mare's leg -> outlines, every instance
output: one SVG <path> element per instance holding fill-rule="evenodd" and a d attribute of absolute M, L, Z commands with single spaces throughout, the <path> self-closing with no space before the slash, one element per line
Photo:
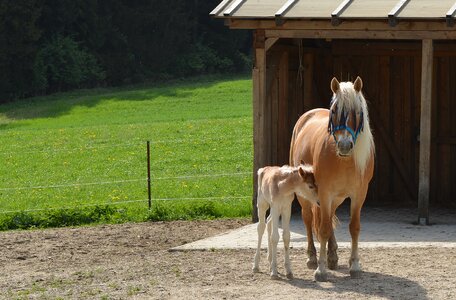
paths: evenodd
<path fill-rule="evenodd" d="M 307 267 L 310 269 L 317 269 L 317 262 L 316 249 L 314 244 L 312 226 L 313 219 L 312 212 L 312 208 L 311 210 L 312 204 L 308 201 L 302 198 L 298 197 L 298 200 L 301 206 L 301 212 L 302 218 L 306 228 L 308 246 L 307 247 L 307 253 L 308 257 L 307 262 Z"/>
<path fill-rule="evenodd" d="M 271 278 L 274 279 L 278 279 L 277 262 L 277 249 L 279 238 L 278 228 L 279 218 L 279 210 L 273 205 L 271 206 L 270 215 L 271 219 L 269 223 L 268 221 L 268 227 L 270 222 L 272 226 L 272 230 L 270 238 L 271 240 Z"/>
<path fill-rule="evenodd" d="M 266 226 L 265 219 L 266 212 L 269 206 L 264 200 L 259 197 L 258 197 L 257 201 L 259 222 L 257 226 L 258 240 L 256 253 L 254 259 L 253 272 L 259 272 L 259 268 L 260 254 L 262 238 Z"/>
<path fill-rule="evenodd" d="M 328 250 L 327 254 L 328 258 L 328 268 L 332 270 L 336 270 L 338 267 L 338 258 L 337 251 L 338 247 L 334 232 L 335 231 L 333 231 L 328 241 Z"/>
<path fill-rule="evenodd" d="M 287 206 L 283 208 L 282 215 L 282 220 L 283 238 L 285 257 L 285 263 L 286 275 L 288 279 L 293 279 L 293 275 L 291 267 L 290 259 L 289 255 L 290 251 L 290 229 L 291 207 L 291 202 Z"/>
<path fill-rule="evenodd" d="M 338 258 L 337 251 L 338 247 L 337 242 L 335 236 L 334 230 L 333 230 L 328 242 L 328 254 L 327 252 L 328 258 L 328 268 L 332 270 L 336 270 L 338 267 Z M 334 221 L 335 215 L 335 214 L 337 207 L 336 202 L 333 202 L 332 215 L 332 221 Z"/>
<path fill-rule="evenodd" d="M 328 241 L 333 233 L 331 214 L 331 209 L 328 204 L 328 199 L 320 199 L 320 209 L 321 217 L 319 226 L 320 248 L 320 253 L 317 270 L 315 271 L 314 276 L 316 281 L 327 281 L 327 269 L 326 271 L 327 254 L 326 250 Z"/>
<path fill-rule="evenodd" d="M 364 202 L 367 191 L 367 187 L 356 196 L 356 197 L 351 199 L 350 216 L 351 214 L 349 227 L 352 240 L 351 245 L 351 254 L 349 262 L 351 279 L 352 278 L 356 279 L 361 277 L 361 269 L 359 261 L 358 247 L 358 243 L 360 228 L 360 214 L 362 206 Z"/>

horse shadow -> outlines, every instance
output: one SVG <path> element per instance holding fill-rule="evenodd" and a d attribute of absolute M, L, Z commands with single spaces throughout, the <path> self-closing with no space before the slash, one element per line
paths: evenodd
<path fill-rule="evenodd" d="M 295 287 L 303 289 L 312 289 L 335 293 L 341 295 L 348 293 L 356 293 L 368 297 L 378 297 L 388 299 L 408 299 L 425 300 L 430 299 L 427 295 L 427 291 L 418 283 L 409 279 L 381 273 L 363 271 L 361 279 L 351 279 L 348 266 L 342 264 L 338 270 L 332 271 L 328 273 L 328 282 L 322 283 L 313 281 L 313 278 L 295 278 L 291 280 L 281 279 L 285 282 Z M 341 276 L 336 276 L 335 273 L 339 273 Z"/>

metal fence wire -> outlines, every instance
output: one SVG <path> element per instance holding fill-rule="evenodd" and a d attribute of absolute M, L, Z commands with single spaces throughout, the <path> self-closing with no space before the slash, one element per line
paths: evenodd
<path fill-rule="evenodd" d="M 147 184 L 148 198 L 141 199 L 110 202 L 85 204 L 74 206 L 63 206 L 47 208 L 41 208 L 17 210 L 0 210 L 0 214 L 27 212 L 32 212 L 71 209 L 103 205 L 114 205 L 143 202 L 141 203 L 148 203 L 150 209 L 153 201 L 171 201 L 182 200 L 189 201 L 194 200 L 215 201 L 219 201 L 235 199 L 249 199 L 252 195 L 238 196 L 219 196 L 197 197 L 173 197 L 167 198 L 160 197 L 154 198 L 151 192 L 151 184 L 156 181 L 169 180 L 176 180 L 202 178 L 233 177 L 245 177 L 252 174 L 252 172 L 241 172 L 206 174 L 202 174 L 175 176 L 170 176 L 154 177 L 151 169 L 150 156 L 150 144 L 154 144 L 165 143 L 165 141 L 159 141 L 151 142 L 147 141 L 147 177 L 132 179 L 123 179 L 107 181 L 80 182 L 70 183 L 59 183 L 46 185 L 7 187 L 0 187 L 0 191 L 42 190 L 47 189 L 57 189 L 86 186 L 95 186 L 119 184 L 138 182 L 143 182 Z M 20 153 L 34 153 L 72 151 L 80 151 L 80 149 L 58 149 L 56 150 L 48 149 L 46 150 L 22 151 Z M 111 147 L 108 145 L 104 145 L 97 147 L 86 147 L 80 148 L 84 150 Z M 138 143 L 126 143 L 121 145 L 115 145 L 118 147 L 130 147 Z M 0 152 L 0 155 L 13 155 L 13 152 Z M 202 139 L 203 142 L 218 140 L 221 139 Z M 184 142 L 185 140 L 177 139 L 172 142 Z M 171 142 L 168 139 L 167 143 Z"/>

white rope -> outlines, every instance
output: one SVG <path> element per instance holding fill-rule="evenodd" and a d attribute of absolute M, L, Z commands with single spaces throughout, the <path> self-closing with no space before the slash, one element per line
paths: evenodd
<path fill-rule="evenodd" d="M 110 205 L 114 205 L 130 203 L 142 202 L 147 203 L 149 199 L 143 199 L 139 200 L 131 200 L 111 202 L 90 204 L 81 205 L 77 206 L 65 207 L 40 208 L 34 209 L 20 210 L 0 211 L 0 214 L 17 213 L 34 212 L 56 210 L 64 210 L 80 208 L 97 206 Z M 224 197 L 197 197 L 175 198 L 152 198 L 151 200 L 152 202 L 157 201 L 166 201 L 187 200 L 185 201 L 192 200 L 203 200 L 207 201 L 214 200 L 223 200 L 238 199 L 236 200 L 251 198 L 251 196 L 226 196 Z"/>
<path fill-rule="evenodd" d="M 79 148 L 63 149 L 49 149 L 37 150 L 21 151 L 21 149 L 26 149 L 23 147 L 18 147 L 14 152 L 6 151 L 0 152 L 0 155 L 15 155 L 19 150 L 22 154 L 29 153 L 48 153 L 69 152 L 67 153 L 82 151 L 98 149 L 109 148 L 122 148 L 134 146 L 143 146 L 144 141 L 137 141 L 139 142 L 119 144 L 112 145 L 112 144 L 93 146 L 88 146 Z M 222 140 L 236 142 L 238 141 L 253 140 L 253 137 L 247 137 L 234 140 L 230 140 L 225 137 L 215 138 L 198 139 L 194 139 L 193 140 L 191 136 L 189 139 L 182 139 L 164 140 L 150 141 L 150 144 L 162 144 L 183 143 L 206 142 L 216 141 L 220 141 Z"/>
<path fill-rule="evenodd" d="M 151 178 L 151 180 L 160 180 L 179 179 L 187 179 L 194 178 L 213 177 L 226 177 L 235 176 L 246 175 L 250 175 L 253 173 L 251 172 L 241 172 L 237 173 L 233 173 L 215 174 L 195 175 L 182 176 L 168 177 L 161 177 Z"/>
<path fill-rule="evenodd" d="M 78 206 L 66 207 L 41 208 L 34 209 L 20 210 L 0 211 L 0 214 L 16 213 L 27 212 L 37 212 L 41 211 L 60 210 L 65 210 L 79 208 L 89 207 L 107 205 L 114 205 L 128 203 L 140 202 L 144 202 L 147 203 L 148 199 L 144 199 L 146 200 L 132 200 L 120 201 L 103 203 L 87 204 Z"/>
<path fill-rule="evenodd" d="M 251 196 L 227 196 L 225 197 L 197 197 L 177 198 L 152 198 L 152 202 L 155 201 L 167 201 L 186 200 L 223 200 L 236 199 L 240 199 L 251 198 Z"/>
<path fill-rule="evenodd" d="M 88 186 L 99 185 L 103 185 L 121 183 L 138 182 L 143 181 L 147 181 L 147 177 L 143 179 L 120 180 L 114 181 L 93 182 L 85 183 L 80 183 L 60 184 L 45 186 L 36 186 L 20 187 L 0 188 L 0 191 L 12 191 L 16 190 L 39 189 L 61 188 L 68 187 Z M 215 177 L 223 177 L 236 176 L 249 175 L 253 173 L 249 172 L 240 172 L 238 173 L 233 173 L 213 174 L 193 175 L 181 176 L 159 177 L 152 177 L 150 181 L 159 180 L 182 179 L 200 178 Z"/>
<path fill-rule="evenodd" d="M 141 181 L 145 181 L 148 179 L 132 179 L 130 180 L 122 180 L 112 181 L 98 182 L 80 183 L 66 184 L 62 184 L 46 186 L 33 186 L 25 187 L 5 188 L 0 188 L 0 191 L 15 190 L 37 189 L 57 188 L 68 187 L 86 186 L 95 185 L 103 185 L 117 183 L 137 182 Z"/>
<path fill-rule="evenodd" d="M 17 148 L 15 152 L 0 152 L 1 155 L 9 155 L 7 154 L 13 155 L 17 153 L 17 151 L 20 151 L 21 155 L 22 154 L 28 153 L 26 154 L 35 153 L 51 153 L 66 152 L 68 153 L 82 151 L 97 149 L 108 148 L 120 148 L 129 147 L 134 145 L 139 146 L 139 144 L 137 143 L 124 143 L 126 144 L 108 145 L 90 146 L 77 148 L 65 149 L 50 149 L 36 150 L 22 151 L 20 150 L 25 148 Z"/>

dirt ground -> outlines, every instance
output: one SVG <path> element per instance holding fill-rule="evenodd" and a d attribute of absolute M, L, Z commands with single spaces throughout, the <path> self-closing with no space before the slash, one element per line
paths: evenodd
<path fill-rule="evenodd" d="M 214 221 L 186 221 L 115 225 L 91 227 L 5 232 L 0 232 L 0 299 L 252 299 L 261 297 L 265 299 L 364 299 L 456 299 L 456 248 L 389 248 L 361 249 L 360 253 L 364 272 L 361 280 L 350 280 L 347 263 L 349 252 L 346 248 L 339 251 L 340 267 L 338 271 L 330 271 L 328 282 L 321 283 L 313 281 L 313 272 L 305 267 L 305 254 L 303 249 L 292 249 L 291 256 L 295 278 L 289 281 L 283 277 L 279 280 L 272 281 L 267 273 L 266 252 L 262 254 L 261 273 L 253 274 L 250 269 L 255 250 L 218 250 L 173 252 L 167 251 L 172 247 L 227 231 L 248 224 L 249 220 L 218 220 Z M 279 272 L 283 271 L 283 253 L 279 250 Z"/>

